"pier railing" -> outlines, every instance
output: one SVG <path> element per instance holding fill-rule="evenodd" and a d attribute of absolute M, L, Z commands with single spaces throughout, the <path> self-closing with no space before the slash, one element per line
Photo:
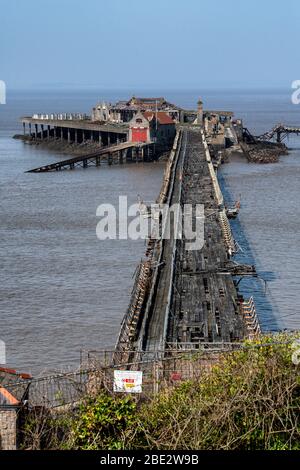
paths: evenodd
<path fill-rule="evenodd" d="M 84 113 L 57 113 L 45 114 L 41 114 L 35 113 L 37 114 L 32 115 L 32 119 L 47 120 L 54 120 L 52 121 L 61 120 L 77 120 L 75 121 L 82 120 L 87 120 L 91 118 L 86 114 Z"/>
<path fill-rule="evenodd" d="M 242 304 L 241 306 L 242 312 L 246 326 L 248 334 L 249 339 L 254 339 L 260 335 L 261 331 L 261 330 L 258 317 L 256 311 L 253 297 L 252 296 L 249 300 L 245 300 Z"/>
<path fill-rule="evenodd" d="M 224 205 L 224 201 L 223 196 L 214 167 L 213 166 L 210 153 L 205 137 L 203 130 L 201 130 L 202 137 L 205 151 L 206 160 L 208 164 L 210 175 L 213 183 L 214 191 L 217 202 L 219 209 L 219 219 L 222 231 L 225 244 L 227 250 L 230 255 L 234 254 L 236 251 L 236 244 L 233 236 Z"/>

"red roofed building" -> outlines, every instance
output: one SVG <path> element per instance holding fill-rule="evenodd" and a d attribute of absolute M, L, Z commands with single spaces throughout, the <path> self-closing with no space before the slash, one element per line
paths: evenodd
<path fill-rule="evenodd" d="M 176 132 L 175 123 L 167 113 L 160 111 L 157 112 L 153 111 L 147 111 L 143 112 L 137 112 L 129 123 L 130 130 L 129 133 L 129 141 L 139 143 L 156 142 L 159 151 L 168 151 L 172 146 Z"/>
<path fill-rule="evenodd" d="M 130 119 L 129 126 L 129 141 L 132 142 L 142 143 L 151 142 L 150 130 L 150 126 L 149 121 L 141 112 L 137 112 L 131 120 Z"/>
<path fill-rule="evenodd" d="M 157 121 L 162 125 L 171 124 L 173 127 L 174 123 L 174 122 L 170 116 L 166 113 L 161 111 L 155 112 L 149 111 L 147 111 L 143 113 L 143 116 L 149 120 L 147 121 L 151 121 L 153 119 L 157 118 Z"/>

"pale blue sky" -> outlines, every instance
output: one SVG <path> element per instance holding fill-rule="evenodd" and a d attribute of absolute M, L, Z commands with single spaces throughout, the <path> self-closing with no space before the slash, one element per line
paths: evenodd
<path fill-rule="evenodd" d="M 177 89 L 243 87 L 289 87 L 292 81 L 300 78 L 299 46 L 300 42 L 300 11 L 299 0 L 253 0 L 249 1 L 235 0 L 150 0 L 0 0 L 0 79 L 5 80 L 9 88 L 63 87 L 84 88 L 146 88 Z"/>

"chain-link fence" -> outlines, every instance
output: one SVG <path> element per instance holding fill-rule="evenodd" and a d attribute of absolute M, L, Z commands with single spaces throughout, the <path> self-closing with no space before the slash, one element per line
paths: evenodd
<path fill-rule="evenodd" d="M 139 396 L 143 399 L 156 393 L 162 388 L 183 380 L 194 379 L 214 364 L 224 352 L 234 349 L 217 343 L 213 348 L 209 349 L 202 348 L 201 350 L 176 348 L 172 345 L 164 351 L 126 351 L 128 362 L 124 362 L 123 353 L 115 350 L 81 351 L 81 365 L 78 371 L 55 374 L 32 379 L 15 381 L 5 385 L 11 394 L 30 406 L 43 406 L 49 408 L 61 407 L 77 403 L 86 397 L 95 395 L 104 389 L 112 393 L 114 389 L 114 371 L 137 371 L 142 372 L 142 392 Z"/>
<path fill-rule="evenodd" d="M 226 343 L 202 343 L 201 346 L 194 343 L 167 343 L 165 350 L 147 351 L 138 351 L 134 350 L 126 351 L 126 357 L 129 361 L 124 361 L 123 353 L 115 350 L 94 350 L 81 352 L 81 364 L 79 370 L 73 372 L 61 373 L 43 377 L 5 384 L 5 388 L 22 402 L 28 403 L 29 406 L 43 406 L 49 408 L 63 407 L 77 404 L 85 398 L 97 395 L 102 390 L 107 390 L 110 394 L 115 392 L 115 372 L 123 372 L 129 376 L 134 371 L 142 373 L 142 385 L 140 391 L 137 395 L 137 399 L 145 399 L 151 397 L 165 387 L 173 386 L 187 380 L 197 380 L 230 353 L 242 349 L 249 352 L 254 349 L 289 344 L 293 341 L 279 342 L 274 341 L 264 344 L 260 343 L 256 344 Z"/>

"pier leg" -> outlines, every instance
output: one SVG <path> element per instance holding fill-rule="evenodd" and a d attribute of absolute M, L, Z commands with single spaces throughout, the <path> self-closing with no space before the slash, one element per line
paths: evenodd
<path fill-rule="evenodd" d="M 43 140 L 44 134 L 44 125 L 41 125 L 41 140 Z"/>
<path fill-rule="evenodd" d="M 77 145 L 78 141 L 78 133 L 76 128 L 75 130 L 75 142 Z"/>
<path fill-rule="evenodd" d="M 60 130 L 61 128 L 61 135 L 60 136 L 62 142 L 63 139 L 63 129 L 61 126 Z"/>
<path fill-rule="evenodd" d="M 26 133 L 26 125 L 24 121 L 23 123 L 23 134 L 25 137 Z"/>
<path fill-rule="evenodd" d="M 69 129 L 68 127 L 67 132 L 68 143 L 72 142 L 71 141 L 70 128 Z"/>
<path fill-rule="evenodd" d="M 38 124 L 35 124 L 35 140 L 37 140 L 38 128 Z"/>
<path fill-rule="evenodd" d="M 108 134 L 107 139 L 107 145 L 110 146 L 110 141 L 111 141 L 109 132 Z"/>
<path fill-rule="evenodd" d="M 30 122 L 29 124 L 29 135 L 31 138 L 32 134 L 32 126 Z"/>
<path fill-rule="evenodd" d="M 137 163 L 140 159 L 140 149 L 141 148 L 137 147 L 135 149 L 135 162 Z"/>
<path fill-rule="evenodd" d="M 84 144 L 85 140 L 85 133 L 83 129 L 82 131 L 82 141 Z"/>
<path fill-rule="evenodd" d="M 96 167 L 100 166 L 101 165 L 101 161 L 100 156 L 97 156 L 96 159 Z"/>
<path fill-rule="evenodd" d="M 108 154 L 108 165 L 112 165 L 113 159 L 112 158 L 112 154 Z"/>
<path fill-rule="evenodd" d="M 49 142 L 50 138 L 50 125 L 48 125 L 47 128 L 47 139 Z"/>
<path fill-rule="evenodd" d="M 102 136 L 100 130 L 99 132 L 99 145 L 101 148 L 102 144 Z"/>

